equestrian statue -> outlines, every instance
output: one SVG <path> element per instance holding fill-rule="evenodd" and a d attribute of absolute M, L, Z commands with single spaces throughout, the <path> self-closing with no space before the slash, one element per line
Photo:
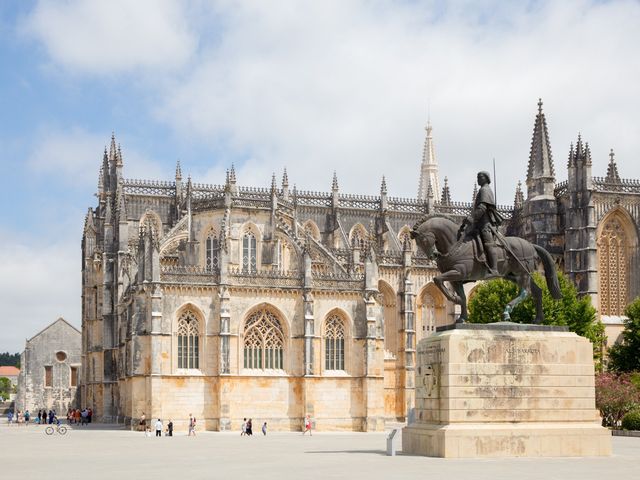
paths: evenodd
<path fill-rule="evenodd" d="M 457 321 L 461 323 L 467 320 L 466 296 L 463 287 L 465 283 L 500 277 L 516 283 L 520 289 L 519 295 L 508 303 L 503 312 L 503 320 L 509 321 L 512 310 L 530 294 L 533 299 L 536 311 L 534 323 L 541 324 L 544 319 L 542 304 L 542 290 L 535 282 L 531 272 L 535 271 L 538 260 L 542 263 L 548 288 L 553 298 L 560 299 L 561 294 L 553 260 L 550 254 L 543 248 L 518 237 L 505 237 L 497 230 L 503 219 L 497 211 L 494 194 L 489 185 L 491 181 L 489 173 L 483 171 L 478 173 L 477 180 L 480 187 L 475 199 L 472 211 L 460 227 L 446 215 L 431 214 L 412 227 L 411 236 L 418 245 L 430 258 L 434 258 L 441 274 L 434 277 L 434 282 L 447 299 L 461 306 L 461 314 Z"/>

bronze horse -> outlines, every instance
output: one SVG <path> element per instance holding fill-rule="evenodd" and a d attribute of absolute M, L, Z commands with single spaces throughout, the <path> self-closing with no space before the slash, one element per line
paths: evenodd
<path fill-rule="evenodd" d="M 475 241 L 457 241 L 458 225 L 446 216 L 440 215 L 430 215 L 412 227 L 411 236 L 418 245 L 430 258 L 434 257 L 441 275 L 434 277 L 434 282 L 447 298 L 461 307 L 461 313 L 458 322 L 464 322 L 467 318 L 466 296 L 462 284 L 485 279 L 487 271 L 487 265 L 479 259 L 476 251 Z M 542 289 L 534 282 L 531 272 L 535 271 L 537 260 L 542 261 L 547 285 L 553 298 L 560 299 L 561 293 L 552 257 L 545 249 L 518 237 L 501 237 L 502 241 L 498 242 L 498 271 L 500 276 L 517 284 L 520 289 L 519 295 L 508 303 L 503 312 L 503 319 L 508 322 L 512 310 L 530 294 L 533 298 L 536 311 L 535 324 L 543 323 L 544 316 L 542 306 Z M 453 290 L 446 286 L 444 282 L 449 282 Z"/>

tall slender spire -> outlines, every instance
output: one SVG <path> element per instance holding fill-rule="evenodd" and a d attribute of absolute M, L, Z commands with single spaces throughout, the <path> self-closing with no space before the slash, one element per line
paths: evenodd
<path fill-rule="evenodd" d="M 332 185 L 332 191 L 336 192 L 337 190 L 338 192 L 338 183 L 337 174 L 335 170 L 334 170 L 333 174 Z"/>
<path fill-rule="evenodd" d="M 236 178 L 236 174 L 234 164 L 232 164 L 230 172 L 230 178 L 229 180 L 231 184 L 235 184 L 237 180 Z"/>
<path fill-rule="evenodd" d="M 441 200 L 441 204 L 447 205 L 451 204 L 451 198 L 450 191 L 448 183 L 448 177 L 444 177 L 444 186 L 442 190 Z"/>
<path fill-rule="evenodd" d="M 478 192 L 478 186 L 476 182 L 474 182 L 474 184 L 472 192 L 472 204 L 475 204 L 476 197 Z"/>
<path fill-rule="evenodd" d="M 518 182 L 515 193 L 514 204 L 514 208 L 518 209 L 522 207 L 524 203 L 524 196 L 522 190 L 522 185 L 521 181 L 518 181 Z"/>
<path fill-rule="evenodd" d="M 425 128 L 426 134 L 420 171 L 420 176 L 418 192 L 418 200 L 426 200 L 429 183 L 432 187 L 436 192 L 440 192 L 440 187 L 438 173 L 438 165 L 435 154 L 432 132 L 432 127 L 429 120 Z"/>
<path fill-rule="evenodd" d="M 177 160 L 176 167 L 175 176 L 176 180 L 180 180 L 182 179 L 182 175 L 181 168 L 180 160 Z"/>
<path fill-rule="evenodd" d="M 609 155 L 610 160 L 608 165 L 606 177 L 606 183 L 620 183 L 621 179 L 619 175 L 617 165 L 615 159 L 615 152 L 611 148 Z"/>
<path fill-rule="evenodd" d="M 274 171 L 272 174 L 271 189 L 271 193 L 275 193 L 277 189 L 276 176 Z"/>
<path fill-rule="evenodd" d="M 542 111 L 543 100 L 539 99 L 538 104 L 538 112 L 536 116 L 531 145 L 526 183 L 528 188 L 528 198 L 532 198 L 541 195 L 553 196 L 555 185 L 555 174 L 545 114 Z"/>
<path fill-rule="evenodd" d="M 287 171 L 286 167 L 285 167 L 283 172 L 282 183 L 283 190 L 288 189 L 289 185 L 289 183 Z"/>
<path fill-rule="evenodd" d="M 382 178 L 380 192 L 382 193 L 380 194 L 386 195 L 387 193 L 387 188 L 386 179 L 384 175 Z"/>

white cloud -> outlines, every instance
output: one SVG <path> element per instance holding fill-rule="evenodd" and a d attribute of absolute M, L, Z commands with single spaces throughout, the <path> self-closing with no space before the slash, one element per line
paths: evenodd
<path fill-rule="evenodd" d="M 3 309 L 3 332 L 0 336 L 0 351 L 18 352 L 24 350 L 24 341 L 61 316 L 79 329 L 81 320 L 80 309 L 81 284 L 78 243 L 72 239 L 50 243 L 51 237 L 38 243 L 26 242 L 24 236 L 0 231 L 0 243 L 3 247 L 0 251 L 0 263 L 2 270 L 0 277 L 0 303 Z"/>
<path fill-rule="evenodd" d="M 64 2 L 40 0 L 25 21 L 23 28 L 26 33 L 34 36 L 42 42 L 53 61 L 73 71 L 96 74 L 114 74 L 138 69 L 169 70 L 183 66 L 190 58 L 197 46 L 195 38 L 191 34 L 182 9 L 176 0 L 121 0 L 99 1 L 68 0 Z"/>
<path fill-rule="evenodd" d="M 640 175 L 640 169 L 631 160 L 640 146 L 637 117 L 640 101 L 636 79 L 640 77 L 640 64 L 635 62 L 640 5 L 630 2 L 591 3 L 578 1 L 534 4 L 517 3 L 453 4 L 365 2 L 236 2 L 219 4 L 211 15 L 225 20 L 218 42 L 203 49 L 196 67 L 185 72 L 166 89 L 161 89 L 156 115 L 176 130 L 181 138 L 197 142 L 228 143 L 236 154 L 248 156 L 251 176 L 260 171 L 269 172 L 259 183 L 268 184 L 270 172 L 288 166 L 291 181 L 305 188 L 329 189 L 332 170 L 337 169 L 342 189 L 370 193 L 377 191 L 381 175 L 386 172 L 392 196 L 415 196 L 428 100 L 442 176 L 449 175 L 454 197 L 468 202 L 476 170 L 489 168 L 495 156 L 499 171 L 501 202 L 511 203 L 516 180 L 524 179 L 537 98 L 544 98 L 558 177 L 563 177 L 567 148 L 580 130 L 593 147 L 595 175 L 605 172 L 608 148 L 617 149 L 620 171 L 628 177 Z M 239 182 L 247 185 L 249 180 L 239 175 Z"/>
<path fill-rule="evenodd" d="M 77 126 L 64 131 L 56 130 L 41 131 L 37 137 L 27 163 L 31 170 L 40 175 L 55 176 L 73 185 L 96 187 L 104 149 L 110 142 L 110 136 L 91 133 Z M 122 150 L 126 178 L 162 178 L 165 174 L 159 162 L 148 159 L 131 146 L 134 142 L 125 136 Z"/>

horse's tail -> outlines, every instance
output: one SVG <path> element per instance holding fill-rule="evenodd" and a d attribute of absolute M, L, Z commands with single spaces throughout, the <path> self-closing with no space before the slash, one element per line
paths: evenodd
<path fill-rule="evenodd" d="M 562 296 L 556 272 L 555 265 L 551 256 L 545 249 L 537 245 L 533 244 L 533 246 L 542 262 L 544 268 L 546 283 L 553 298 L 557 300 L 563 297 Z"/>

